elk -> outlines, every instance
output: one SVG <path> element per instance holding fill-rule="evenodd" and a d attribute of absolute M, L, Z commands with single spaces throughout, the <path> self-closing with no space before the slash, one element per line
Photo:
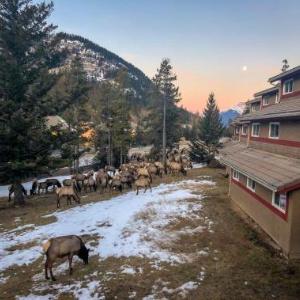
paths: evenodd
<path fill-rule="evenodd" d="M 146 192 L 149 187 L 151 192 L 152 192 L 151 182 L 149 177 L 140 176 L 135 182 L 136 190 L 136 195 L 140 194 L 139 193 L 139 188 L 145 188 L 144 193 Z"/>
<path fill-rule="evenodd" d="M 49 239 L 42 245 L 43 250 L 46 255 L 45 270 L 45 277 L 48 281 L 49 278 L 48 273 L 48 268 L 50 271 L 51 280 L 55 281 L 56 280 L 53 274 L 52 269 L 53 264 L 56 260 L 58 258 L 68 257 L 69 265 L 69 274 L 71 275 L 73 270 L 72 267 L 72 260 L 74 255 L 77 255 L 81 259 L 82 259 L 85 264 L 88 264 L 89 251 L 86 247 L 82 240 L 79 236 L 73 235 L 63 236 Z"/>
<path fill-rule="evenodd" d="M 177 174 L 182 173 L 184 175 L 188 174 L 187 173 L 185 169 L 184 168 L 183 164 L 176 162 L 171 162 L 168 164 L 169 170 L 170 168 L 170 173 L 174 175 Z"/>
<path fill-rule="evenodd" d="M 109 182 L 109 176 L 105 170 L 99 170 L 96 175 L 96 183 L 100 188 L 100 189 L 103 193 L 104 191 L 107 187 Z"/>
<path fill-rule="evenodd" d="M 71 204 L 71 200 L 72 198 L 78 203 L 80 203 L 80 198 L 76 192 L 73 186 L 64 186 L 60 188 L 58 188 L 56 189 L 57 199 L 57 208 L 60 208 L 60 200 L 62 197 L 66 197 L 67 199 L 67 205 Z"/>
<path fill-rule="evenodd" d="M 110 187 L 110 191 L 115 190 L 119 190 L 119 192 L 122 192 L 123 188 L 122 184 L 121 179 L 119 176 L 115 176 L 110 180 L 109 185 Z"/>

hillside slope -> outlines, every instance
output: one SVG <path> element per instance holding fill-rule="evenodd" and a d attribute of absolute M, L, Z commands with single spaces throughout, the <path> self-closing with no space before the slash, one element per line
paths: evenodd
<path fill-rule="evenodd" d="M 136 99 L 145 104 L 145 94 L 147 90 L 151 85 L 151 81 L 142 71 L 112 52 L 96 44 L 89 40 L 77 35 L 73 35 L 61 32 L 56 35 L 60 40 L 58 50 L 65 55 L 61 66 L 51 70 L 57 73 L 69 66 L 72 60 L 76 55 L 80 56 L 88 78 L 91 81 L 99 82 L 107 80 L 113 81 L 120 69 L 125 69 L 128 71 L 129 79 L 128 86 L 133 92 Z"/>

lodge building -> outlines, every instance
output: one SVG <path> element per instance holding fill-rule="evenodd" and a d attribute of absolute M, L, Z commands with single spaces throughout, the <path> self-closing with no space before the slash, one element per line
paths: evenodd
<path fill-rule="evenodd" d="M 234 133 L 234 139 L 221 152 L 221 161 L 227 168 L 229 176 L 229 193 L 233 202 L 255 221 L 278 245 L 286 256 L 292 258 L 300 258 L 300 65 L 268 79 L 271 87 L 254 94 L 254 99 L 247 102 L 247 112 L 233 121 Z"/>

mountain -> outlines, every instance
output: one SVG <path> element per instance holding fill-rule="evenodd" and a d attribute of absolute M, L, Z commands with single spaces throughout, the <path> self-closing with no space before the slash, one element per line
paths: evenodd
<path fill-rule="evenodd" d="M 227 127 L 230 121 L 234 120 L 234 119 L 242 114 L 245 108 L 245 103 L 243 102 L 241 102 L 236 105 L 232 107 L 225 111 L 220 112 L 220 114 L 223 125 Z"/>
<path fill-rule="evenodd" d="M 91 81 L 99 82 L 107 80 L 113 81 L 120 69 L 126 69 L 128 72 L 129 81 L 128 86 L 135 96 L 136 100 L 145 101 L 145 94 L 152 82 L 141 70 L 117 55 L 106 49 L 81 36 L 61 32 L 56 35 L 59 40 L 58 51 L 63 58 L 60 66 L 54 68 L 50 71 L 57 73 L 71 65 L 72 60 L 76 55 L 80 56 L 88 78 Z"/>

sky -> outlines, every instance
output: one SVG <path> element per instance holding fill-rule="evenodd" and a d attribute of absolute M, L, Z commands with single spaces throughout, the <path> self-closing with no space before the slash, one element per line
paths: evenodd
<path fill-rule="evenodd" d="M 152 79 L 163 58 L 169 58 L 177 76 L 182 98 L 181 105 L 193 112 L 202 111 L 210 92 L 214 92 L 220 109 L 223 110 L 252 98 L 254 93 L 268 87 L 268 78 L 280 72 L 283 58 L 287 58 L 291 67 L 300 64 L 299 50 L 300 46 L 300 0 L 149 0 L 54 0 L 54 10 L 49 20 L 58 26 L 58 30 L 80 35 L 119 55 L 139 68 Z"/>

